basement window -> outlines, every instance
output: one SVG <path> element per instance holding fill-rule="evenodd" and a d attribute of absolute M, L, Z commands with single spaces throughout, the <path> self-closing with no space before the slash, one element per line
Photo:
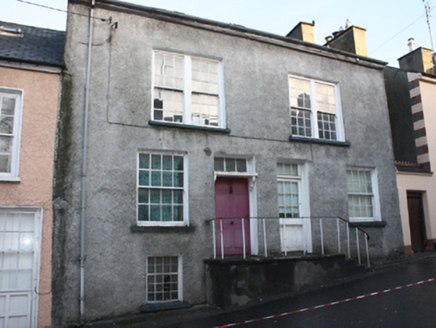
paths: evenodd
<path fill-rule="evenodd" d="M 177 256 L 152 256 L 147 258 L 147 284 L 146 282 L 147 290 L 147 302 L 153 303 L 154 302 L 164 302 L 179 301 L 182 299 L 181 294 L 181 275 L 180 271 L 181 265 L 181 257 Z"/>

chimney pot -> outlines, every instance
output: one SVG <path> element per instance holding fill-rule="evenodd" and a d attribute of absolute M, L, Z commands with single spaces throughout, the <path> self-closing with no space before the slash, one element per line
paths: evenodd
<path fill-rule="evenodd" d="M 414 38 L 409 38 L 408 40 L 408 44 L 407 44 L 409 48 L 409 52 L 411 52 L 415 50 L 415 42 Z"/>

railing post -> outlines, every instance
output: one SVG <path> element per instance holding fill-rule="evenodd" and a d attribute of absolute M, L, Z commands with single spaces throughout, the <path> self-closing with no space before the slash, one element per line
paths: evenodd
<path fill-rule="evenodd" d="M 356 234 L 356 244 L 358 259 L 358 263 L 361 264 L 360 248 L 359 241 L 358 229 L 356 226 L 355 230 Z"/>
<path fill-rule="evenodd" d="M 303 242 L 303 246 L 304 248 L 303 253 L 304 257 L 307 253 L 307 243 L 305 229 L 305 223 L 304 218 L 301 218 L 302 222 L 302 228 Z"/>
<path fill-rule="evenodd" d="M 241 219 L 242 225 L 242 233 L 243 249 L 243 258 L 246 259 L 246 253 L 245 236 L 245 223 L 244 218 Z"/>
<path fill-rule="evenodd" d="M 224 219 L 220 218 L 220 228 L 221 244 L 221 258 L 224 259 L 224 252 L 223 235 L 223 220 Z"/>
<path fill-rule="evenodd" d="M 216 251 L 216 232 L 215 227 L 216 223 L 216 219 L 213 219 L 212 224 L 213 222 L 212 227 L 213 241 L 213 245 L 214 259 L 216 259 L 217 252 Z"/>
<path fill-rule="evenodd" d="M 347 223 L 347 228 L 346 226 L 347 236 L 347 254 L 349 259 L 351 258 L 350 249 L 350 227 L 348 221 Z"/>
<path fill-rule="evenodd" d="M 321 243 L 321 247 L 322 255 L 324 255 L 324 248 L 323 233 L 323 228 L 322 219 L 319 219 L 320 229 Z"/>
<path fill-rule="evenodd" d="M 365 235 L 365 245 L 366 249 L 367 263 L 367 267 L 369 268 L 371 267 L 370 262 L 368 240 L 368 236 L 365 232 L 364 237 Z"/>
<path fill-rule="evenodd" d="M 336 219 L 337 227 L 337 234 L 338 250 L 338 254 L 342 253 L 341 252 L 340 234 L 340 223 L 338 218 Z"/>
<path fill-rule="evenodd" d="M 282 237 L 281 239 L 283 243 L 284 253 L 286 257 L 287 255 L 286 242 L 285 238 L 286 235 L 284 229 L 285 231 L 285 226 L 286 224 L 284 220 L 283 219 L 283 224 L 280 224 L 279 222 L 279 226 L 281 226 L 281 237 Z"/>
<path fill-rule="evenodd" d="M 264 243 L 264 252 L 266 258 L 267 256 L 267 244 L 266 231 L 266 227 L 265 218 L 261 219 L 263 220 L 263 227 Z"/>

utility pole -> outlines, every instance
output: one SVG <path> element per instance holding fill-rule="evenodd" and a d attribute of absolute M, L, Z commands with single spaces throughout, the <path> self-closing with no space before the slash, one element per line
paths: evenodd
<path fill-rule="evenodd" d="M 433 63 L 433 71 L 436 71 L 436 57 L 434 49 L 433 41 L 430 23 L 430 14 L 431 8 L 428 2 L 429 1 L 425 2 L 425 0 L 423 0 L 424 6 L 425 4 L 425 9 L 427 22 L 431 44 L 432 55 Z"/>

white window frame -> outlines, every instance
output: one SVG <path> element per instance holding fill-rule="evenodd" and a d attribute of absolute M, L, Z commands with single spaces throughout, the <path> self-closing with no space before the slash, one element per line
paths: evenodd
<path fill-rule="evenodd" d="M 299 164 L 293 163 L 284 163 L 279 162 L 277 165 L 281 164 L 286 165 L 296 165 L 298 172 L 298 174 L 294 176 L 295 175 L 281 175 L 277 174 L 277 183 L 282 182 L 297 183 L 298 195 L 298 214 L 300 214 L 296 217 L 280 217 L 280 206 L 279 209 L 279 217 L 282 219 L 298 219 L 303 216 L 302 215 L 302 197 L 301 193 L 302 189 L 301 183 L 302 183 L 301 171 L 301 167 Z"/>
<path fill-rule="evenodd" d="M 311 132 L 311 136 L 307 136 L 298 134 L 293 134 L 298 137 L 317 139 L 331 141 L 345 141 L 343 121 L 340 95 L 339 84 L 314 79 L 288 74 L 288 88 L 290 105 L 289 107 L 291 112 L 294 107 L 297 111 L 300 108 L 291 106 L 291 89 L 290 80 L 293 79 L 309 82 L 310 86 L 310 109 L 302 109 L 310 112 L 311 118 L 310 122 Z M 318 122 L 318 113 L 328 114 L 332 114 L 317 109 L 316 95 L 316 84 L 322 84 L 334 87 L 335 107 L 335 117 L 336 139 L 332 139 L 322 138 L 319 137 Z"/>
<path fill-rule="evenodd" d="M 201 127 L 205 127 L 213 129 L 224 129 L 226 120 L 225 114 L 224 97 L 223 72 L 223 66 L 221 60 L 204 56 L 190 55 L 169 51 L 153 50 L 152 63 L 153 67 L 152 82 L 152 92 L 151 117 L 152 121 L 162 122 L 166 123 L 186 125 L 192 125 Z M 156 88 L 160 87 L 156 85 L 155 78 L 155 55 L 159 53 L 179 56 L 183 57 L 184 66 L 183 73 L 183 79 L 184 83 L 183 90 L 175 88 L 173 89 L 183 93 L 183 113 L 182 122 L 166 121 L 162 119 L 157 120 L 154 116 L 154 98 L 155 100 L 154 92 Z M 192 58 L 196 58 L 209 61 L 214 62 L 218 65 L 218 93 L 197 92 L 193 92 L 192 87 Z M 198 121 L 194 120 L 192 116 L 192 94 L 194 93 L 216 96 L 218 99 L 218 106 L 217 110 L 218 120 L 218 126 L 201 124 L 201 120 L 199 117 Z"/>
<path fill-rule="evenodd" d="M 183 301 L 183 262 L 182 255 L 150 255 L 152 256 L 147 256 L 146 261 L 146 274 L 145 279 L 146 279 L 145 283 L 146 287 L 146 303 L 152 304 L 167 303 L 174 302 Z M 178 299 L 176 300 L 158 300 L 160 301 L 154 300 L 152 301 L 148 300 L 149 290 L 148 278 L 151 274 L 148 272 L 149 266 L 149 258 L 151 257 L 155 257 L 153 258 L 160 257 L 177 257 L 178 259 L 178 270 L 177 274 L 178 292 Z"/>
<path fill-rule="evenodd" d="M 142 150 L 137 152 L 136 177 L 136 222 L 138 226 L 182 226 L 189 226 L 189 201 L 188 192 L 189 188 L 188 183 L 188 174 L 189 170 L 188 163 L 188 156 L 186 153 L 180 152 L 152 151 Z M 163 156 L 166 155 L 175 156 L 179 156 L 183 157 L 183 221 L 145 221 L 139 220 L 139 188 L 147 189 L 139 185 L 139 174 L 140 170 L 139 168 L 140 154 L 159 155 Z M 177 188 L 169 187 L 158 186 L 154 187 L 150 185 L 148 190 L 154 189 L 163 190 L 167 189 L 170 190 L 174 190 Z"/>
<path fill-rule="evenodd" d="M 0 172 L 0 181 L 20 181 L 19 174 L 19 164 L 20 142 L 21 136 L 22 116 L 23 90 L 3 87 L 0 87 L 0 100 L 3 95 L 4 96 L 16 99 L 15 105 L 14 122 L 14 126 L 12 135 L 13 141 L 12 145 L 11 164 L 11 172 Z M 11 136 L 8 134 L 1 134 L 0 132 L 0 136 Z"/>
<path fill-rule="evenodd" d="M 350 223 L 351 222 L 364 222 L 381 221 L 380 206 L 379 191 L 378 187 L 377 170 L 373 168 L 361 167 L 346 167 L 346 180 L 347 178 L 348 171 L 361 171 L 370 172 L 371 174 L 372 194 L 354 193 L 349 193 L 347 185 L 347 205 L 348 203 L 348 196 L 353 195 L 372 196 L 373 212 L 373 217 L 353 217 L 348 213 Z M 348 206 L 347 209 L 348 212 Z"/>

